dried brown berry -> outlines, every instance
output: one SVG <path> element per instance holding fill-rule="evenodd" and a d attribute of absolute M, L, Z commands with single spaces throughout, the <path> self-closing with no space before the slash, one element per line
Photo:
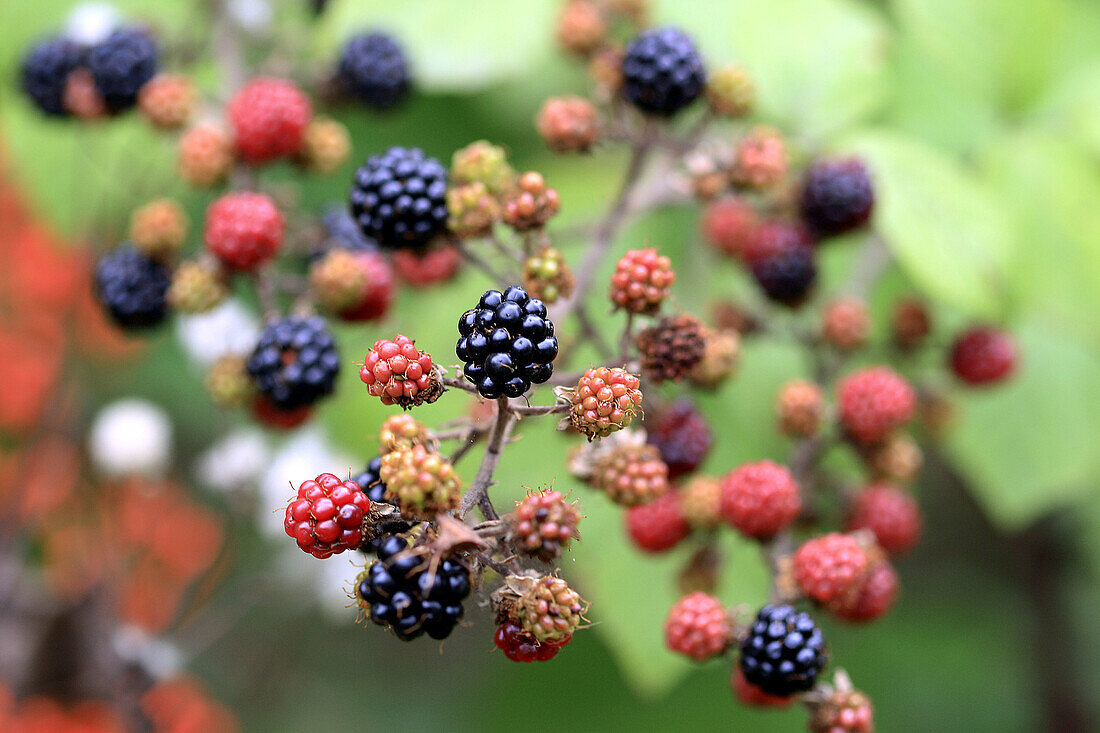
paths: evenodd
<path fill-rule="evenodd" d="M 682 379 L 704 358 L 706 346 L 706 329 L 698 319 L 688 313 L 663 318 L 656 324 L 640 332 L 636 338 L 636 345 L 641 356 L 643 370 L 647 376 L 657 382 Z"/>

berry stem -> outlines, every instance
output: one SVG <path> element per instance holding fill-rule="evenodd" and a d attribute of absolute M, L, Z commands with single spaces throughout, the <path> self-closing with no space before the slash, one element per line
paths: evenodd
<path fill-rule="evenodd" d="M 463 497 L 458 513 L 463 518 L 476 504 L 487 520 L 500 519 L 488 495 L 488 490 L 492 483 L 493 474 L 500 459 L 504 445 L 514 424 L 514 414 L 509 404 L 508 398 L 502 397 L 497 400 L 497 418 L 490 433 L 487 446 L 473 484 Z"/>
<path fill-rule="evenodd" d="M 480 269 L 485 274 L 496 282 L 509 282 L 518 280 L 518 276 L 512 273 L 504 274 L 498 271 L 483 258 L 479 255 L 471 250 L 462 240 L 456 240 L 455 245 L 462 256 L 474 266 Z"/>

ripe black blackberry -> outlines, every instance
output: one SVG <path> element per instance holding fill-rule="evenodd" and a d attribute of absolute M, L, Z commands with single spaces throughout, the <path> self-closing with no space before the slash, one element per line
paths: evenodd
<path fill-rule="evenodd" d="M 367 105 L 377 109 L 386 109 L 394 106 L 407 95 L 410 83 L 409 65 L 404 50 L 394 38 L 387 34 L 379 32 L 370 32 L 357 35 L 349 39 L 344 46 L 338 65 L 337 74 L 339 82 L 348 93 Z"/>
<path fill-rule="evenodd" d="M 547 309 L 541 300 L 532 297 L 521 287 L 511 286 L 502 293 L 496 290 L 486 291 L 475 308 L 465 312 L 459 320 L 459 337 L 455 353 L 464 364 L 463 373 L 466 379 L 475 385 L 479 394 L 488 399 L 520 396 L 534 384 L 546 382 L 553 372 L 552 364 L 558 352 L 558 343 L 554 335 L 554 325 L 547 317 Z"/>
<path fill-rule="evenodd" d="M 814 251 L 813 247 L 796 245 L 788 247 L 758 260 L 753 264 L 752 271 L 757 282 L 769 299 L 790 306 L 797 306 L 806 298 L 816 279 L 817 273 Z"/>
<path fill-rule="evenodd" d="M 155 42 L 145 31 L 133 28 L 123 28 L 112 32 L 107 38 L 91 48 L 88 53 L 87 66 L 92 75 L 97 90 L 103 98 L 108 109 L 113 112 L 123 111 L 135 106 L 140 88 L 156 74 L 159 62 L 159 54 Z"/>
<path fill-rule="evenodd" d="M 761 609 L 747 636 L 741 645 L 740 667 L 746 679 L 768 694 L 786 697 L 810 689 L 826 663 L 825 644 L 821 632 L 807 613 L 797 611 L 789 605 L 768 605 Z"/>
<path fill-rule="evenodd" d="M 831 236 L 845 232 L 863 225 L 870 217 L 874 202 L 874 190 L 869 174 L 862 162 L 854 159 L 819 161 L 806 170 L 803 177 L 799 203 L 801 216 L 808 227 L 820 236 Z"/>
<path fill-rule="evenodd" d="M 257 389 L 281 410 L 291 410 L 309 405 L 333 392 L 340 364 L 334 340 L 321 317 L 288 316 L 269 323 L 264 329 L 257 344 L 247 360 L 247 368 Z"/>
<path fill-rule="evenodd" d="M 170 282 L 170 275 L 165 268 L 128 245 L 124 245 L 100 259 L 96 267 L 94 280 L 96 296 L 107 308 L 112 318 L 117 324 L 126 328 L 139 328 L 153 326 L 164 320 L 168 311 L 166 297 Z"/>
<path fill-rule="evenodd" d="M 44 113 L 55 116 L 64 116 L 68 114 L 64 104 L 64 93 L 68 74 L 83 63 L 83 51 L 78 45 L 67 39 L 58 37 L 42 40 L 32 46 L 23 60 L 21 71 L 21 85 L 23 90 L 36 106 Z"/>
<path fill-rule="evenodd" d="M 623 86 L 621 91 L 627 100 L 643 111 L 669 116 L 687 106 L 697 98 L 705 87 L 706 77 L 703 61 L 692 39 L 679 29 L 664 27 L 644 31 L 627 46 L 622 64 Z"/>
<path fill-rule="evenodd" d="M 426 156 L 420 149 L 393 147 L 384 153 L 370 157 L 356 172 L 350 194 L 350 202 L 352 214 L 363 233 L 387 249 L 423 248 L 433 236 L 444 229 L 448 213 L 446 202 L 447 171 L 437 159 Z"/>
<path fill-rule="evenodd" d="M 376 624 L 390 627 L 400 640 L 409 641 L 425 633 L 433 639 L 445 639 L 463 616 L 462 602 L 470 593 L 469 572 L 463 565 L 452 559 L 444 559 L 432 573 L 426 556 L 407 551 L 408 542 L 401 537 L 387 537 L 376 550 L 378 560 L 370 566 L 356 587 L 357 600 L 368 611 L 371 619 Z"/>

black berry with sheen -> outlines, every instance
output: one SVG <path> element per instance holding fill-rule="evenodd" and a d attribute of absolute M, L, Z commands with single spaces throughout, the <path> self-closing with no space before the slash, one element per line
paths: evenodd
<path fill-rule="evenodd" d="M 135 106 L 140 88 L 156 74 L 159 62 L 157 46 L 149 35 L 139 29 L 118 29 L 88 52 L 87 65 L 92 75 L 97 90 L 103 98 L 107 108 L 113 112 L 123 111 Z"/>
<path fill-rule="evenodd" d="M 547 317 L 547 309 L 541 300 L 530 297 L 522 287 L 512 286 L 503 291 L 490 290 L 485 292 L 476 307 L 465 312 L 459 320 L 459 338 L 455 352 L 464 365 L 463 372 L 466 379 L 475 385 L 479 394 L 488 399 L 520 396 L 534 384 L 544 383 L 552 374 L 552 364 L 559 350 L 553 324 Z"/>
<path fill-rule="evenodd" d="M 426 156 L 420 149 L 393 147 L 384 153 L 373 156 L 356 172 L 350 194 L 351 212 L 364 235 L 376 241 L 383 247 L 393 249 L 423 247 L 435 235 L 444 229 L 448 213 L 446 202 L 447 171 L 437 159 Z"/>
<path fill-rule="evenodd" d="M 64 116 L 68 114 L 64 105 L 64 92 L 68 75 L 83 62 L 83 52 L 78 45 L 64 38 L 49 38 L 36 43 L 23 59 L 21 74 L 21 85 L 23 90 L 40 110 L 49 115 Z"/>
<path fill-rule="evenodd" d="M 810 616 L 787 605 L 768 605 L 761 610 L 741 646 L 740 668 L 746 679 L 768 694 L 784 697 L 811 689 L 826 662 L 825 643 L 821 633 Z"/>
<path fill-rule="evenodd" d="M 863 163 L 856 159 L 820 161 L 808 168 L 804 175 L 799 202 L 801 216 L 807 226 L 820 236 L 831 236 L 854 229 L 866 223 L 872 212 L 874 201 L 874 191 L 870 177 Z"/>
<path fill-rule="evenodd" d="M 269 323 L 264 329 L 256 346 L 247 361 L 247 368 L 258 390 L 270 399 L 278 409 L 289 410 L 307 406 L 332 393 L 339 368 L 339 358 L 334 341 L 323 319 L 315 317 L 288 316 Z"/>
<path fill-rule="evenodd" d="M 128 245 L 124 245 L 101 259 L 96 266 L 95 277 L 95 289 L 97 297 L 106 307 L 112 318 L 118 325 L 128 328 L 140 328 L 159 324 L 167 315 L 166 295 L 170 284 L 170 275 L 164 267 Z"/>
<path fill-rule="evenodd" d="M 814 249 L 808 246 L 792 246 L 758 260 L 753 264 L 752 271 L 757 282 L 769 299 L 790 306 L 797 306 L 805 299 L 816 280 L 817 272 Z"/>
<path fill-rule="evenodd" d="M 361 606 L 369 610 L 370 619 L 377 624 L 390 627 L 399 639 L 408 641 L 425 634 L 434 639 L 445 639 L 463 616 L 462 602 L 470 593 L 469 572 L 463 565 L 452 559 L 443 559 L 432 572 L 428 558 L 408 551 L 407 541 L 399 537 L 388 537 L 381 542 L 376 551 L 377 561 L 371 565 L 356 587 L 356 594 Z"/>
<path fill-rule="evenodd" d="M 663 27 L 643 32 L 627 46 L 622 64 L 623 85 L 622 92 L 627 100 L 643 111 L 666 115 L 673 114 L 693 102 L 704 89 L 706 79 L 703 61 L 691 38 L 677 28 Z"/>
<path fill-rule="evenodd" d="M 355 36 L 348 40 L 343 49 L 337 71 L 339 81 L 349 94 L 369 106 L 379 109 L 390 108 L 402 100 L 408 92 L 410 80 L 409 65 L 404 51 L 394 38 L 384 33 L 372 32 Z"/>

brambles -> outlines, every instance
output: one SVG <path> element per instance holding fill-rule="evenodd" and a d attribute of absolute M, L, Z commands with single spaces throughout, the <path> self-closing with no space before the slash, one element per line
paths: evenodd
<path fill-rule="evenodd" d="M 886 613 L 892 606 L 897 596 L 899 581 L 893 566 L 887 560 L 878 560 L 867 572 L 863 580 L 858 585 L 831 607 L 832 612 L 840 618 L 854 622 L 863 622 L 875 619 Z"/>
<path fill-rule="evenodd" d="M 516 502 L 516 508 L 505 518 L 515 538 L 516 545 L 524 552 L 546 562 L 550 562 L 559 557 L 577 535 L 577 527 L 582 517 L 574 502 L 567 502 L 561 492 L 547 490 L 529 494 L 523 501 Z"/>
<path fill-rule="evenodd" d="M 627 46 L 622 63 L 623 84 L 622 93 L 626 100 L 646 112 L 664 115 L 674 114 L 694 101 L 702 93 L 705 82 L 705 71 L 702 59 L 693 42 L 684 32 L 674 28 L 660 28 L 643 32 Z"/>
<path fill-rule="evenodd" d="M 399 508 L 404 516 L 411 517 L 428 516 L 457 508 L 460 496 L 461 484 L 452 464 L 444 457 L 427 449 L 423 444 L 400 446 L 383 455 L 380 470 L 380 479 L 386 488 L 385 499 Z"/>
<path fill-rule="evenodd" d="M 408 94 L 410 86 L 410 74 L 407 56 L 397 40 L 387 34 L 375 31 L 356 35 L 350 38 L 343 47 L 336 71 L 337 80 L 345 92 L 367 106 L 380 110 L 392 108 L 403 100 Z"/>
<path fill-rule="evenodd" d="M 920 511 L 916 501 L 909 495 L 887 484 L 873 484 L 861 490 L 852 503 L 846 526 L 849 531 L 866 529 L 872 532 L 878 544 L 890 554 L 901 554 L 913 548 L 919 539 L 922 527 Z"/>
<path fill-rule="evenodd" d="M 669 550 L 688 536 L 691 530 L 682 513 L 679 500 L 675 491 L 667 490 L 656 498 L 644 504 L 629 507 L 624 515 L 627 532 L 636 546 L 645 552 L 658 553 Z"/>
<path fill-rule="evenodd" d="M 447 186 L 447 172 L 439 161 L 414 148 L 393 147 L 384 153 L 370 157 L 356 172 L 350 194 L 352 213 L 363 234 L 387 249 L 424 248 L 432 237 L 443 230 L 447 217 L 445 194 Z"/>
<path fill-rule="evenodd" d="M 544 576 L 533 580 L 524 578 L 523 589 L 516 601 L 514 608 L 515 618 L 529 635 L 540 643 L 565 642 L 579 628 L 588 605 L 562 578 L 554 576 Z"/>
<path fill-rule="evenodd" d="M 88 51 L 86 61 L 97 91 L 101 95 L 108 110 L 115 113 L 132 108 L 137 102 L 139 93 L 143 86 L 153 78 L 157 71 L 159 62 L 159 54 L 155 43 L 145 31 L 132 28 L 123 28 L 115 31 Z"/>
<path fill-rule="evenodd" d="M 768 539 L 783 529 L 797 516 L 802 506 L 800 489 L 788 469 L 773 462 L 768 460 L 743 465 L 723 478 L 721 487 L 720 512 L 727 522 L 747 536 L 758 539 Z"/>
<path fill-rule="evenodd" d="M 204 235 L 206 249 L 216 256 L 228 267 L 235 270 L 249 270 L 275 256 L 282 244 L 284 235 L 284 219 L 273 200 L 264 194 L 248 192 L 238 192 L 223 196 L 211 204 L 207 211 Z"/>
<path fill-rule="evenodd" d="M 24 92 L 43 113 L 61 117 L 67 114 L 63 99 L 67 79 L 70 73 L 82 63 L 82 51 L 78 45 L 65 38 L 51 38 L 39 42 L 31 48 L 23 60 L 21 72 L 21 85 Z"/>
<path fill-rule="evenodd" d="M 702 323 L 689 313 L 662 318 L 658 323 L 639 332 L 635 343 L 641 357 L 643 373 L 656 382 L 681 380 L 703 360 L 706 346 L 706 331 Z"/>
<path fill-rule="evenodd" d="M 833 301 L 826 306 L 822 318 L 821 336 L 828 343 L 838 349 L 848 351 L 857 349 L 864 345 L 868 339 L 871 326 L 870 316 L 866 304 L 856 298 L 842 298 Z"/>
<path fill-rule="evenodd" d="M 808 597 L 821 604 L 829 604 L 840 599 L 860 585 L 868 569 L 870 562 L 866 549 L 853 536 L 836 533 L 831 533 L 805 542 L 794 554 L 793 567 L 795 579 L 801 589 Z"/>
<path fill-rule="evenodd" d="M 520 396 L 534 384 L 540 384 L 548 380 L 553 372 L 553 362 L 558 352 L 558 343 L 554 335 L 554 323 L 548 319 L 545 305 L 536 298 L 530 298 L 524 288 L 513 286 L 503 291 L 489 290 L 482 295 L 477 307 L 464 313 L 459 322 L 460 337 L 456 346 L 457 357 L 464 363 L 463 376 L 469 382 L 475 385 L 479 394 L 488 399 Z"/>
<path fill-rule="evenodd" d="M 573 639 L 571 635 L 559 640 L 540 642 L 536 640 L 525 631 L 523 626 L 507 618 L 497 627 L 493 640 L 496 647 L 502 650 L 506 658 L 512 661 L 521 662 L 548 661 L 556 656 L 563 646 Z"/>
<path fill-rule="evenodd" d="M 819 161 L 806 170 L 803 178 L 799 201 L 800 213 L 805 224 L 820 236 L 827 237 L 840 234 L 863 225 L 869 220 L 874 202 L 874 190 L 868 173 L 862 162 L 857 159 Z"/>
<path fill-rule="evenodd" d="M 653 418 L 646 421 L 647 441 L 658 449 L 662 459 L 668 467 L 670 480 L 675 480 L 696 470 L 706 457 L 713 443 L 713 435 L 706 419 L 689 399 L 681 398 L 666 409 L 656 412 Z"/>
<path fill-rule="evenodd" d="M 582 98 L 571 96 L 547 99 L 538 113 L 537 126 L 539 133 L 548 146 L 556 152 L 586 152 L 597 140 L 600 133 L 600 122 L 596 108 L 591 102 Z"/>
<path fill-rule="evenodd" d="M 294 157 L 301 150 L 307 127 L 312 119 L 313 111 L 311 102 L 297 86 L 287 80 L 270 77 L 257 77 L 235 93 L 228 103 L 227 110 L 235 151 L 245 162 L 255 165 L 268 163 L 277 159 Z"/>
<path fill-rule="evenodd" d="M 519 175 L 515 187 L 508 191 L 503 200 L 502 220 L 517 231 L 524 231 L 543 227 L 560 209 L 560 197 L 556 190 L 547 185 L 540 173 L 530 171 Z"/>
<path fill-rule="evenodd" d="M 188 261 L 180 264 L 172 275 L 171 284 L 166 295 L 167 303 L 176 311 L 182 313 L 199 313 L 206 312 L 220 303 L 228 296 L 229 291 L 222 272 L 216 265 L 203 261 Z"/>
<path fill-rule="evenodd" d="M 776 409 L 780 431 L 786 435 L 803 437 L 812 435 L 817 432 L 824 413 L 824 396 L 820 388 L 816 383 L 804 380 L 795 380 L 784 385 L 777 396 Z"/>
<path fill-rule="evenodd" d="M 362 537 L 362 524 L 365 514 L 370 510 L 370 501 L 357 484 L 351 481 L 342 481 L 334 475 L 326 473 L 302 483 L 297 492 L 297 497 L 287 505 L 284 526 L 286 534 L 294 539 L 302 550 L 320 559 L 358 547 Z"/>
<path fill-rule="evenodd" d="M 219 184 L 226 178 L 233 163 L 233 156 L 231 142 L 228 136 L 222 129 L 210 124 L 202 124 L 189 129 L 180 139 L 178 145 L 178 167 L 181 178 L 192 186 L 209 187 Z"/>
<path fill-rule="evenodd" d="M 752 274 L 768 298 L 781 304 L 796 307 L 805 301 L 817 278 L 817 270 L 813 248 L 806 246 L 792 246 L 767 256 L 763 256 L 753 262 Z"/>
<path fill-rule="evenodd" d="M 705 593 L 695 592 L 681 598 L 671 609 L 665 624 L 665 632 L 666 644 L 670 650 L 686 655 L 698 661 L 703 661 L 720 654 L 725 651 L 731 640 L 731 625 L 727 611 L 717 599 Z"/>
<path fill-rule="evenodd" d="M 198 92 L 190 78 L 177 74 L 158 74 L 141 88 L 138 95 L 138 105 L 141 112 L 156 128 L 173 129 L 181 127 L 190 119 L 199 100 Z"/>
<path fill-rule="evenodd" d="M 341 319 L 351 321 L 367 321 L 379 319 L 386 315 L 394 297 L 394 282 L 393 271 L 384 257 L 375 251 L 334 248 L 312 264 L 309 275 L 311 291 L 319 304 L 331 311 Z"/>
<path fill-rule="evenodd" d="M 628 507 L 649 503 L 669 490 L 667 465 L 661 460 L 659 452 L 654 447 L 625 441 L 611 447 L 602 455 L 596 459 L 590 481 L 593 487 L 605 492 L 614 502 Z"/>
<path fill-rule="evenodd" d="M 729 117 L 741 117 L 751 112 L 755 99 L 755 87 L 752 79 L 745 68 L 735 64 L 721 67 L 714 72 L 706 82 L 706 94 L 711 106 L 717 113 Z"/>
<path fill-rule="evenodd" d="M 442 393 L 443 387 L 430 354 L 418 350 L 411 339 L 403 335 L 398 335 L 393 340 L 383 339 L 376 341 L 360 369 L 360 379 L 366 384 L 371 395 L 380 398 L 383 404 L 397 404 L 406 409 L 412 406 L 434 402 Z"/>
<path fill-rule="evenodd" d="M 812 688 L 826 662 L 824 638 L 810 616 L 787 605 L 772 605 L 762 608 L 741 645 L 740 668 L 746 680 L 767 694 L 786 697 Z"/>
<path fill-rule="evenodd" d="M 523 262 L 523 286 L 533 298 L 541 299 L 546 305 L 552 305 L 562 298 L 567 298 L 572 294 L 575 283 L 573 274 L 560 251 L 552 247 L 544 247 Z"/>
<path fill-rule="evenodd" d="M 837 388 L 838 411 L 842 426 L 851 438 L 861 444 L 873 444 L 881 442 L 893 430 L 903 425 L 911 419 L 916 408 L 916 394 L 906 380 L 888 367 L 872 367 L 852 373 L 839 381 Z"/>
<path fill-rule="evenodd" d="M 168 259 L 182 247 L 187 237 L 189 226 L 188 220 L 180 205 L 172 199 L 157 199 L 133 211 L 130 221 L 130 237 L 136 247 L 150 257 L 159 260 Z"/>

